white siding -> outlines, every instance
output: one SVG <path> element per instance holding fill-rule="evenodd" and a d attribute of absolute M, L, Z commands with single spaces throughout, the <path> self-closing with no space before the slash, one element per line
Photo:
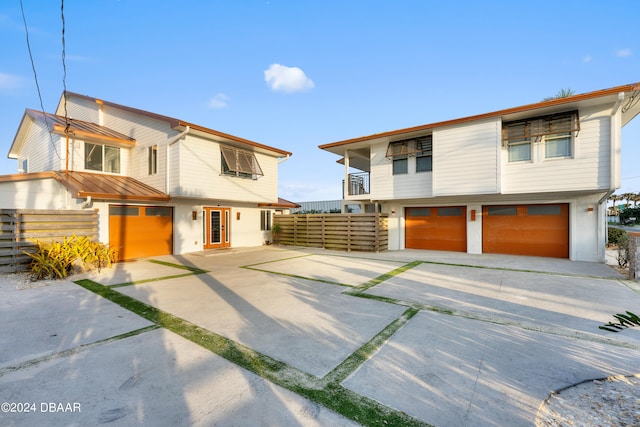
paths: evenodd
<path fill-rule="evenodd" d="M 497 177 L 498 171 L 497 144 L 499 144 L 501 132 L 499 120 L 493 119 L 492 120 L 459 125 L 433 130 L 433 154 L 434 194 L 438 196 L 450 195 L 495 193 L 499 190 Z"/>
<path fill-rule="evenodd" d="M 28 159 L 28 172 L 38 172 L 64 169 L 64 158 L 65 152 L 64 143 L 64 139 L 54 133 L 50 135 L 45 124 L 35 120 L 29 127 L 29 131 L 18 159 L 18 166 L 20 167 L 24 159 Z"/>
<path fill-rule="evenodd" d="M 172 195 L 179 196 L 235 201 L 256 202 L 276 202 L 278 197 L 277 192 L 278 165 L 277 158 L 258 153 L 255 154 L 264 174 L 256 180 L 222 175 L 221 170 L 222 163 L 221 158 L 220 145 L 216 142 L 189 135 L 185 140 L 175 144 L 179 147 L 180 175 L 178 182 L 171 181 Z M 173 164 L 173 151 L 171 156 Z"/>
<path fill-rule="evenodd" d="M 544 143 L 535 143 L 533 147 L 533 161 L 525 163 L 508 163 L 508 154 L 506 149 L 502 149 L 503 161 L 503 178 L 502 187 L 504 193 L 548 192 L 553 191 L 573 191 L 605 189 L 609 188 L 610 174 L 610 116 L 602 111 L 581 109 L 580 114 L 580 120 L 581 130 L 574 139 L 574 157 L 569 159 L 544 159 Z"/>
<path fill-rule="evenodd" d="M 415 157 L 408 158 L 408 173 L 400 175 L 393 175 L 392 164 L 392 160 L 386 157 L 386 153 L 388 142 L 384 141 L 375 144 L 371 146 L 371 173 L 370 177 L 371 183 L 371 200 L 388 200 L 408 198 L 415 198 L 430 197 L 432 194 L 432 172 L 422 172 L 416 173 L 416 168 Z"/>
<path fill-rule="evenodd" d="M 65 188 L 52 178 L 50 179 L 43 179 L 13 182 L 6 182 L 0 183 L 0 207 L 8 209 L 67 209 L 67 193 Z"/>
<path fill-rule="evenodd" d="M 95 101 L 89 99 L 74 97 L 70 97 L 67 101 L 66 109 L 69 117 L 75 119 L 94 123 L 98 124 L 99 120 L 98 116 L 99 106 Z M 55 114 L 64 116 L 65 112 L 64 107 L 64 100 L 61 101 Z"/>
<path fill-rule="evenodd" d="M 162 191 L 166 191 L 165 173 L 166 165 L 166 143 L 172 137 L 180 133 L 171 129 L 167 123 L 153 118 L 141 115 L 135 115 L 129 112 L 108 107 L 104 107 L 104 126 L 136 139 L 136 145 L 131 150 L 131 155 L 129 163 L 130 171 L 128 175 Z M 158 144 L 158 169 L 157 174 L 149 175 L 148 170 L 148 147 Z"/>

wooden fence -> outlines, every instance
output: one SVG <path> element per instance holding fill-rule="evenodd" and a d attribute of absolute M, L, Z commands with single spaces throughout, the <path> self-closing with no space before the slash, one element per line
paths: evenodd
<path fill-rule="evenodd" d="M 388 250 L 388 237 L 387 214 L 290 214 L 292 215 L 274 215 L 274 224 L 280 224 L 281 231 L 277 239 L 277 244 L 313 247 L 338 250 L 378 252 Z"/>
<path fill-rule="evenodd" d="M 5 273 L 21 271 L 26 269 L 30 259 L 24 252 L 34 249 L 33 239 L 47 241 L 60 241 L 65 237 L 69 237 L 73 235 L 84 236 L 97 240 L 98 236 L 98 216 L 96 211 L 90 210 L 42 210 L 12 209 L 0 209 L 0 273 Z"/>

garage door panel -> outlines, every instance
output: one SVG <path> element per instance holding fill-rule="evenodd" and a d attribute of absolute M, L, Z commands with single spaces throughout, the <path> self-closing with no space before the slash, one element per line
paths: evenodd
<path fill-rule="evenodd" d="M 568 204 L 555 204 L 551 205 L 488 206 L 483 207 L 483 252 L 491 253 L 568 258 L 569 250 L 569 235 Z"/>
<path fill-rule="evenodd" d="M 173 239 L 172 208 L 166 207 L 137 206 L 133 207 L 110 205 L 109 225 L 110 245 L 118 250 L 118 259 L 121 260 L 171 254 L 173 245 Z"/>
<path fill-rule="evenodd" d="M 454 251 L 466 252 L 467 248 L 466 235 L 466 207 L 420 207 L 418 208 L 407 208 L 405 212 L 405 247 L 409 249 L 420 249 Z"/>

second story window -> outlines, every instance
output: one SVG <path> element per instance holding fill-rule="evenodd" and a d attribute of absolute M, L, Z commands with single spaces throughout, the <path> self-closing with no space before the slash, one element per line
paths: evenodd
<path fill-rule="evenodd" d="M 537 143 L 544 144 L 544 159 L 561 158 L 569 158 L 573 156 L 573 132 L 577 132 L 581 129 L 577 110 L 504 123 L 503 128 L 503 142 L 508 150 L 508 162 L 533 161 L 533 146 Z M 542 156 L 537 150 L 535 155 Z"/>
<path fill-rule="evenodd" d="M 432 160 L 432 135 L 428 135 L 422 137 L 390 142 L 387 148 L 386 157 L 392 159 L 392 171 L 393 175 L 408 174 L 409 157 L 416 157 L 416 165 L 415 172 L 431 171 L 433 163 Z"/>
<path fill-rule="evenodd" d="M 153 175 L 157 174 L 157 162 L 158 148 L 157 144 L 152 146 L 148 147 L 148 173 L 149 175 Z"/>
<path fill-rule="evenodd" d="M 97 171 L 115 173 L 120 173 L 120 148 L 97 144 L 87 143 L 85 142 L 84 147 L 85 151 L 84 162 L 84 166 L 86 170 L 90 170 Z"/>
<path fill-rule="evenodd" d="M 223 146 L 221 147 L 222 161 L 222 174 L 230 176 L 235 176 L 239 177 L 256 179 L 260 176 L 264 175 L 256 158 L 253 152 Z"/>
<path fill-rule="evenodd" d="M 416 172 L 432 171 L 433 164 L 432 147 L 432 135 L 431 135 L 418 139 L 416 143 L 417 144 L 416 163 Z"/>

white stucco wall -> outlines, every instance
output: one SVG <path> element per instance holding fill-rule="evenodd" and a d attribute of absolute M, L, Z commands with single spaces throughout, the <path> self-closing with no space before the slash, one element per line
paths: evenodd
<path fill-rule="evenodd" d="M 0 208 L 9 209 L 69 209 L 66 189 L 52 178 L 23 181 L 4 182 L 0 183 Z"/>
<path fill-rule="evenodd" d="M 382 204 L 382 212 L 389 214 L 388 224 L 389 230 L 389 250 L 400 250 L 405 249 L 405 223 L 404 212 L 406 207 L 415 206 L 465 206 L 467 213 L 467 254 L 482 254 L 482 207 L 486 205 L 519 205 L 549 203 L 569 203 L 569 259 L 576 261 L 595 262 L 604 262 L 604 246 L 606 242 L 606 232 L 599 232 L 600 212 L 605 211 L 598 208 L 599 195 L 592 195 L 567 199 L 563 198 L 542 200 L 501 200 L 500 202 L 479 200 L 465 203 L 461 200 L 450 200 L 444 203 L 428 199 L 407 202 L 395 201 Z M 470 220 L 472 210 L 476 211 L 475 221 Z"/>

